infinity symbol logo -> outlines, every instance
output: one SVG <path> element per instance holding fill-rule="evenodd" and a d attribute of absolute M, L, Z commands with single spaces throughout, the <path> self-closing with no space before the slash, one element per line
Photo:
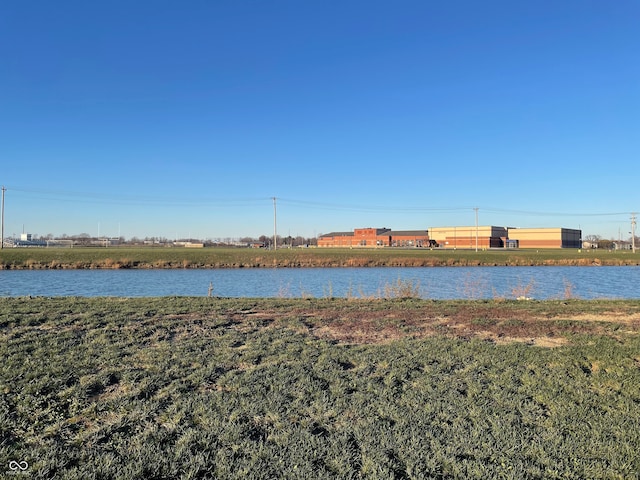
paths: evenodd
<path fill-rule="evenodd" d="M 9 462 L 8 466 L 10 470 L 15 471 L 19 470 L 24 471 L 29 467 L 28 463 L 25 461 L 18 462 L 13 460 Z"/>

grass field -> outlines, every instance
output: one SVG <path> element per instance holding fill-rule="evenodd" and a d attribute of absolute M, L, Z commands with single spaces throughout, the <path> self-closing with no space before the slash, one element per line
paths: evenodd
<path fill-rule="evenodd" d="M 633 254 L 629 251 L 607 251 L 563 249 L 539 250 L 489 250 L 485 251 L 463 250 L 396 249 L 392 248 L 368 249 L 332 249 L 312 248 L 280 249 L 273 251 L 243 248 L 206 248 L 200 249 L 149 247 L 81 248 L 70 249 L 54 248 L 13 248 L 0 250 L 0 269 L 81 268 L 234 268 L 286 267 L 419 266 L 469 266 L 480 265 L 489 266 L 504 265 L 519 266 L 542 265 L 640 265 L 640 253 Z"/>
<path fill-rule="evenodd" d="M 0 474 L 26 473 L 31 478 L 89 479 L 94 478 L 166 479 L 171 478 L 308 478 L 513 479 L 633 479 L 640 471 L 640 301 L 473 301 L 302 299 L 179 298 L 0 298 Z M 9 467 L 28 466 L 23 473 Z"/>

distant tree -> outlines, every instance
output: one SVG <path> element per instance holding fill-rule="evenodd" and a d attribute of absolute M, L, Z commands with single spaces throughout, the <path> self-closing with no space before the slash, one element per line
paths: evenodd
<path fill-rule="evenodd" d="M 261 243 L 263 243 L 265 247 L 270 247 L 272 243 L 272 238 L 265 235 L 261 235 L 258 239 Z"/>
<path fill-rule="evenodd" d="M 85 233 L 81 233 L 74 238 L 74 243 L 81 245 L 89 245 L 91 240 L 91 236 L 89 234 Z"/>
<path fill-rule="evenodd" d="M 602 239 L 597 242 L 598 248 L 603 249 L 612 249 L 614 246 L 614 241 L 612 240 Z"/>

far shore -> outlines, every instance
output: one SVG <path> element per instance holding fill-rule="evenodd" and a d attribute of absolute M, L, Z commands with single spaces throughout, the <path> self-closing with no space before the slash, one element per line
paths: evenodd
<path fill-rule="evenodd" d="M 572 249 L 528 250 L 524 249 L 468 250 L 449 250 L 416 248 L 410 249 L 383 248 L 361 249 L 285 248 L 274 250 L 243 248 L 208 248 L 192 249 L 182 248 L 135 247 L 81 248 L 8 248 L 0 250 L 0 270 L 51 269 L 125 269 L 210 268 L 275 268 L 379 267 L 510 266 L 640 266 L 640 252 Z"/>

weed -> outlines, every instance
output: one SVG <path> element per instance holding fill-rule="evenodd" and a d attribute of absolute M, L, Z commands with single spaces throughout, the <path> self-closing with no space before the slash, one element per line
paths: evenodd
<path fill-rule="evenodd" d="M 564 289 L 564 299 L 570 299 L 577 298 L 574 293 L 574 287 L 572 283 L 568 280 L 567 279 L 563 279 Z"/>
<path fill-rule="evenodd" d="M 535 288 L 535 284 L 534 280 L 530 280 L 530 281 L 527 285 L 522 284 L 521 280 L 519 280 L 517 285 L 511 288 L 511 294 L 515 299 L 522 300 L 528 300 L 532 298 L 532 294 Z"/>
<path fill-rule="evenodd" d="M 403 280 L 399 278 L 393 283 L 385 283 L 383 290 L 383 296 L 388 299 L 393 298 L 398 298 L 402 299 L 411 298 L 420 298 L 421 296 L 420 282 L 416 280 Z"/>
<path fill-rule="evenodd" d="M 323 287 L 323 294 L 324 298 L 334 298 L 333 287 L 332 282 L 329 281 L 327 287 Z"/>
<path fill-rule="evenodd" d="M 281 284 L 279 287 L 277 295 L 278 298 L 292 298 L 291 287 L 289 283 L 285 285 Z"/>
<path fill-rule="evenodd" d="M 461 284 L 462 285 L 458 287 L 458 291 L 462 294 L 463 298 L 470 299 L 478 299 L 483 298 L 487 289 L 487 284 L 486 280 L 473 275 L 468 271 L 465 277 Z"/>

